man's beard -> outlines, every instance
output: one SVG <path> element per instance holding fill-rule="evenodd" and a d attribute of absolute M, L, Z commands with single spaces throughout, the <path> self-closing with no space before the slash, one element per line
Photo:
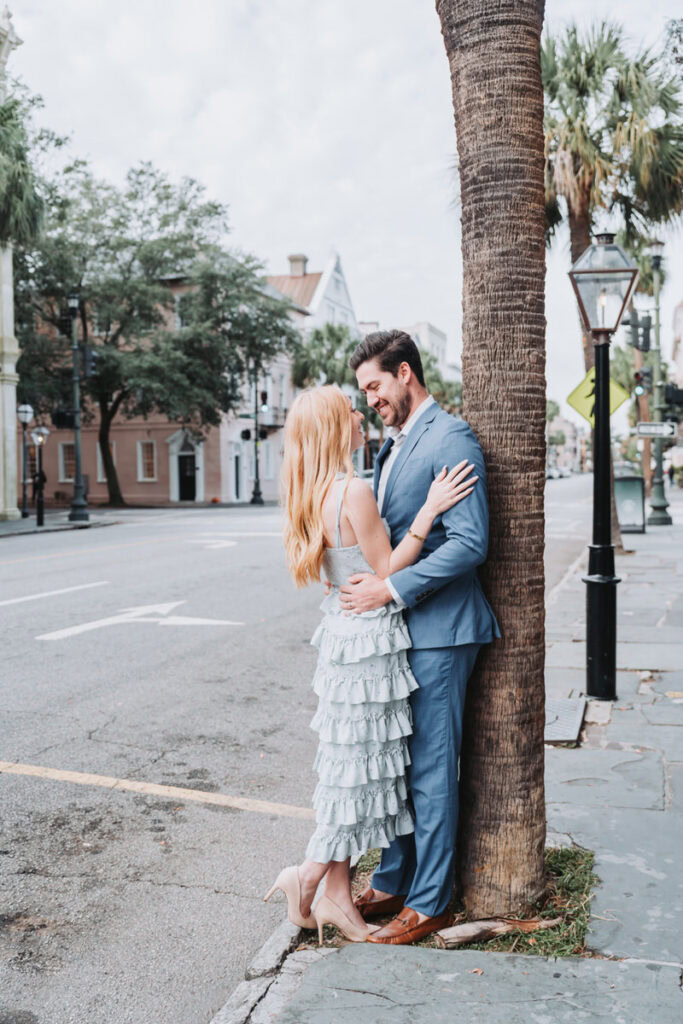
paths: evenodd
<path fill-rule="evenodd" d="M 407 391 L 400 395 L 397 400 L 387 400 L 386 403 L 393 415 L 391 423 L 387 423 L 387 426 L 401 428 L 409 417 L 411 409 L 411 398 Z"/>

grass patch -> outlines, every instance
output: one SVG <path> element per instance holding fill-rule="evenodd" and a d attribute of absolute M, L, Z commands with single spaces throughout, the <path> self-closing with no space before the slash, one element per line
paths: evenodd
<path fill-rule="evenodd" d="M 562 923 L 550 929 L 529 933 L 517 931 L 482 942 L 472 943 L 457 948 L 493 952 L 510 952 L 548 957 L 591 956 L 585 945 L 593 888 L 599 881 L 593 870 L 594 852 L 578 847 L 565 848 L 548 848 L 545 852 L 545 865 L 547 884 L 544 896 L 530 912 L 529 917 L 550 919 L 562 917 Z M 373 871 L 379 863 L 381 850 L 370 850 L 358 862 L 353 876 L 352 887 L 354 896 L 360 893 L 370 882 Z M 326 926 L 324 930 L 326 946 L 340 946 L 346 943 L 342 935 L 334 928 Z M 429 936 L 416 944 L 426 948 L 438 948 L 433 937 Z M 467 919 L 460 907 L 455 913 L 453 923 L 458 925 Z M 372 923 L 385 924 L 389 919 L 375 918 Z M 312 944 L 310 940 L 299 949 Z"/>
<path fill-rule="evenodd" d="M 530 916 L 542 918 L 563 917 L 562 923 L 553 928 L 532 933 L 512 932 L 506 935 L 492 938 L 486 942 L 473 943 L 458 948 L 466 949 L 529 954 L 547 957 L 590 956 L 590 952 L 586 950 L 585 940 L 590 914 L 590 903 L 594 886 L 599 880 L 593 871 L 594 855 L 592 851 L 577 847 L 565 848 L 548 848 L 545 852 L 545 864 L 547 879 L 547 886 L 545 894 Z M 465 914 L 457 914 L 454 924 L 465 920 Z"/>

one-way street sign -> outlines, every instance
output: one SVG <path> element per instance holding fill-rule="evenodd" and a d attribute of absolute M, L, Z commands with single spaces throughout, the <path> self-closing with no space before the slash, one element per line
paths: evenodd
<path fill-rule="evenodd" d="M 676 436 L 677 428 L 677 424 L 673 422 L 637 422 L 636 429 L 637 436 L 642 437 L 667 438 Z"/>

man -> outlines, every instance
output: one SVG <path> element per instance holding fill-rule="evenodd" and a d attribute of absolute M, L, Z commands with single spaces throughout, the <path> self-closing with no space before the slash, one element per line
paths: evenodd
<path fill-rule="evenodd" d="M 466 687 L 481 645 L 500 635 L 497 622 L 480 586 L 476 569 L 487 557 L 488 515 L 484 462 L 479 444 L 468 424 L 445 413 L 427 392 L 418 347 L 404 331 L 370 333 L 354 352 L 350 364 L 370 407 L 380 415 L 390 435 L 377 457 L 373 484 L 380 511 L 390 524 L 392 546 L 398 544 L 409 528 L 434 478 L 445 464 L 450 468 L 466 457 L 479 478 L 472 495 L 436 520 L 417 562 L 384 580 L 369 574 L 354 575 L 340 591 L 345 611 L 357 613 L 373 610 L 393 600 L 404 608 L 413 646 L 408 658 L 420 688 L 411 696 L 413 734 L 409 741 L 411 760 L 409 779 L 415 819 L 415 834 L 396 838 L 384 854 L 370 886 L 356 901 L 364 918 L 397 913 L 393 921 L 368 937 L 372 943 L 409 944 L 449 924 L 447 908 L 452 893 L 458 809 L 458 764 Z"/>

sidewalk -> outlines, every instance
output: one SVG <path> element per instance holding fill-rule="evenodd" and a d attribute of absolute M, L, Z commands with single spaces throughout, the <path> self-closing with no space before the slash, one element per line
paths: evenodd
<path fill-rule="evenodd" d="M 645 535 L 625 535 L 625 545 L 635 552 L 618 558 L 618 700 L 613 703 L 589 701 L 579 748 L 546 748 L 546 792 L 549 847 L 572 843 L 595 850 L 595 871 L 601 881 L 593 898 L 587 945 L 596 956 L 555 959 L 476 951 L 346 944 L 341 949 L 289 951 L 297 941 L 297 930 L 285 923 L 247 971 L 247 979 L 211 1024 L 438 1024 L 511 1024 L 615 1021 L 673 1024 L 683 1020 L 683 541 L 683 491 L 668 492 L 674 526 L 650 528 Z M 580 579 L 584 566 L 559 590 L 547 611 L 547 696 L 576 697 L 583 692 L 585 680 L 585 586 Z"/>
<path fill-rule="evenodd" d="M 111 512 L 107 516 L 90 511 L 88 522 L 69 522 L 69 510 L 65 509 L 45 511 L 43 527 L 36 526 L 36 519 L 35 510 L 31 509 L 31 515 L 27 518 L 8 521 L 0 521 L 0 538 L 28 534 L 56 532 L 114 525 L 116 521 Z"/>

